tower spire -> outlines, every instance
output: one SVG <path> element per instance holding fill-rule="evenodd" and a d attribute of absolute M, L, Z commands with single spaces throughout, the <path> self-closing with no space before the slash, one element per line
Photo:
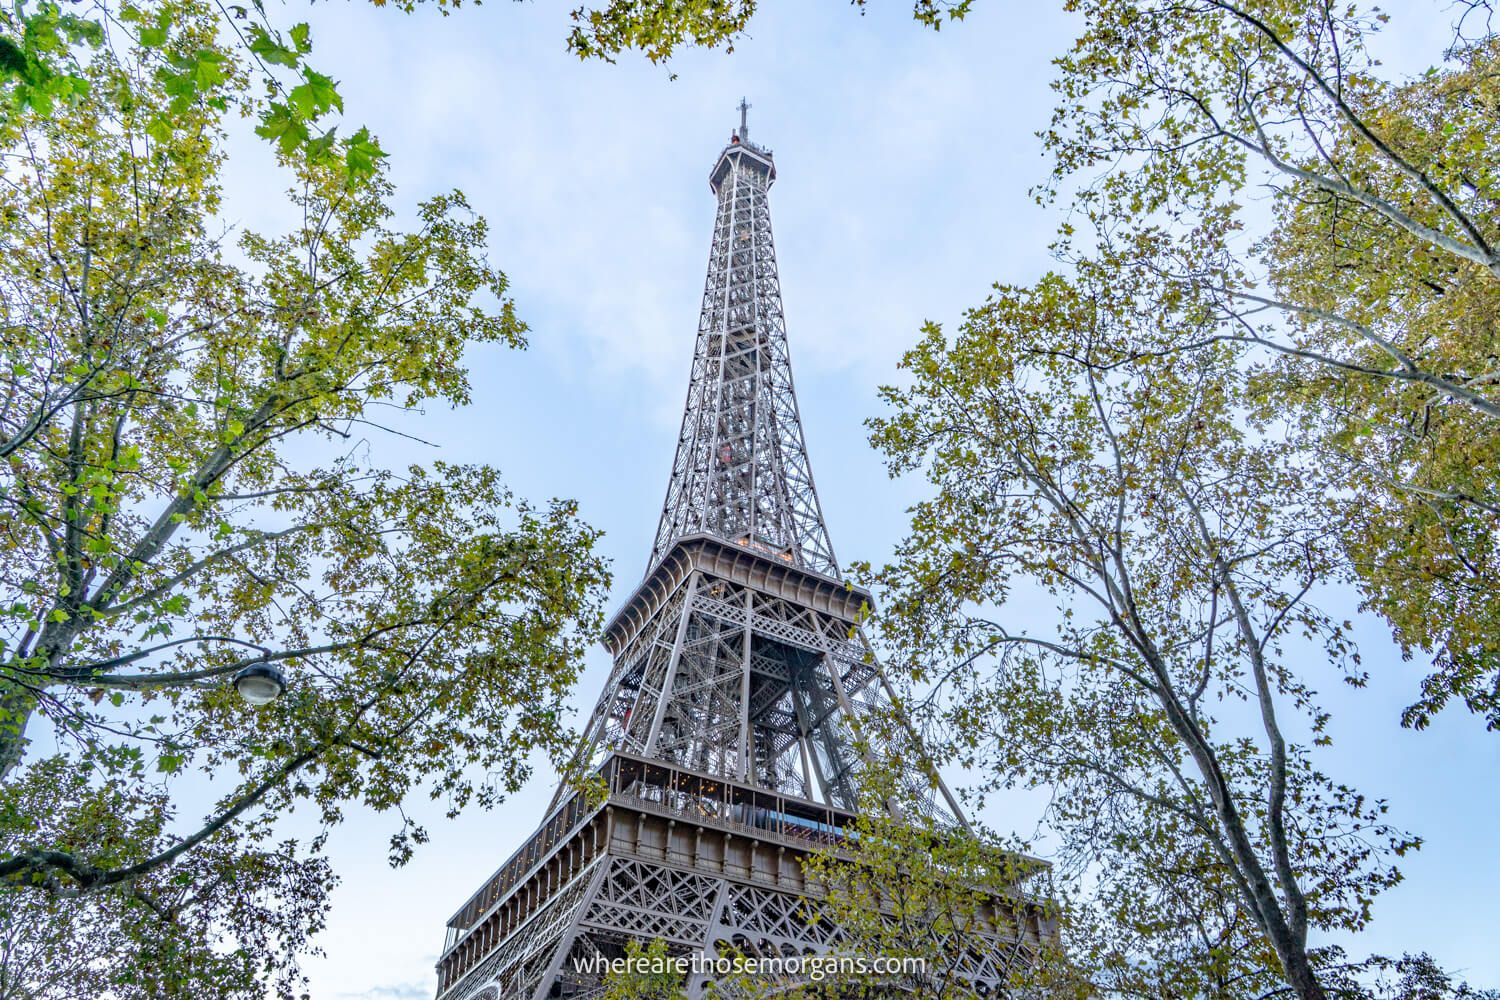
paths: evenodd
<path fill-rule="evenodd" d="M 813 481 L 792 380 L 767 192 L 777 177 L 771 151 L 744 141 L 749 103 L 741 99 L 741 134 L 722 151 L 709 177 L 718 203 L 687 399 L 673 467 L 647 572 L 666 556 L 677 539 L 696 534 L 706 534 L 838 580 L 839 572 Z"/>
<path fill-rule="evenodd" d="M 747 101 L 743 96 L 738 108 L 740 115 L 740 128 L 738 134 L 741 142 L 748 142 L 748 133 L 747 114 L 750 107 Z"/>

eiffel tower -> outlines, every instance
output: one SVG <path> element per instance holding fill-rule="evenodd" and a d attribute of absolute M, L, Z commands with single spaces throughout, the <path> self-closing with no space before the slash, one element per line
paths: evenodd
<path fill-rule="evenodd" d="M 768 202 L 777 171 L 771 151 L 750 141 L 743 100 L 739 125 L 709 173 L 717 208 L 684 418 L 646 577 L 607 626 L 604 640 L 615 665 L 585 730 L 576 770 L 592 776 L 593 793 L 565 781 L 537 830 L 454 914 L 438 969 L 438 1000 L 587 999 L 603 994 L 599 960 L 619 957 L 627 940 L 664 939 L 674 952 L 804 955 L 826 952 L 840 933 L 835 926 L 809 926 L 800 903 L 808 891 L 799 859 L 835 844 L 857 817 L 861 772 L 885 749 L 854 738 L 862 719 L 890 702 L 891 689 L 856 626 L 871 595 L 842 580 L 814 485 L 792 381 Z M 964 824 L 958 806 L 931 768 L 911 770 L 908 797 L 944 825 Z M 976 954 L 969 977 L 998 985 L 1005 975 L 1001 958 Z M 708 977 L 698 973 L 687 984 L 690 997 L 703 997 Z"/>

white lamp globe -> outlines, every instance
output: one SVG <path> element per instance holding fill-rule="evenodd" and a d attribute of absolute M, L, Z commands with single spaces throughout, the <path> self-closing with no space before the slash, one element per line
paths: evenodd
<path fill-rule="evenodd" d="M 250 705 L 257 706 L 268 704 L 282 694 L 285 688 L 285 680 L 281 671 L 273 665 L 263 663 L 247 666 L 235 675 L 233 683 L 240 696 Z"/>

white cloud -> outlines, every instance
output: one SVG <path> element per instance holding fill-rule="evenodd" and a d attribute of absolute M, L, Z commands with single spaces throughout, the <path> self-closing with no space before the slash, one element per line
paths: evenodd
<path fill-rule="evenodd" d="M 433 994 L 432 986 L 424 982 L 399 985 L 382 985 L 355 992 L 343 992 L 336 994 L 338 1000 L 430 1000 Z"/>

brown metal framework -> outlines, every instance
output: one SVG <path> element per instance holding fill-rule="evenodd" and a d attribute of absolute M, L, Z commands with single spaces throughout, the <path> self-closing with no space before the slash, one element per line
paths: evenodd
<path fill-rule="evenodd" d="M 450 921 L 447 946 L 438 967 L 441 1000 L 498 1000 L 511 997 L 595 999 L 604 993 L 601 976 L 590 971 L 595 960 L 620 957 L 627 941 L 663 939 L 674 952 L 729 952 L 761 956 L 819 954 L 837 946 L 843 933 L 829 921 L 807 920 L 805 901 L 817 891 L 805 878 L 801 860 L 813 851 L 837 850 L 856 817 L 849 812 L 707 776 L 630 754 L 612 753 L 596 773 L 601 794 L 577 793 L 567 796 L 536 833 L 476 892 Z M 954 972 L 968 980 L 1002 990 L 1012 963 L 1026 961 L 1052 932 L 1037 902 L 1013 897 L 997 900 L 985 918 L 991 930 L 985 948 L 965 950 Z M 690 996 L 702 997 L 709 984 L 701 976 L 687 983 Z"/>
<path fill-rule="evenodd" d="M 596 774 L 609 791 L 593 804 L 565 782 L 540 828 L 453 917 L 439 967 L 439 1000 L 591 998 L 603 992 L 589 961 L 621 955 L 626 940 L 662 938 L 678 951 L 797 954 L 825 952 L 837 942 L 839 928 L 804 919 L 802 858 L 819 847 L 837 846 L 860 806 L 860 774 L 879 756 L 918 761 L 921 747 L 909 727 L 865 725 L 876 711 L 889 720 L 892 691 L 857 626 L 870 595 L 841 579 L 813 483 L 792 385 L 767 198 L 776 174 L 771 152 L 747 142 L 741 125 L 709 175 L 718 206 L 685 415 L 647 576 L 605 630 L 615 665 L 585 731 L 574 774 Z M 999 986 L 1008 962 L 1042 933 L 1035 913 L 1018 905 L 995 916 L 995 949 L 973 955 L 963 975 Z M 908 766 L 906 797 L 940 824 L 964 824 L 958 806 L 930 766 Z M 688 989 L 697 998 L 706 988 L 700 976 Z"/>

